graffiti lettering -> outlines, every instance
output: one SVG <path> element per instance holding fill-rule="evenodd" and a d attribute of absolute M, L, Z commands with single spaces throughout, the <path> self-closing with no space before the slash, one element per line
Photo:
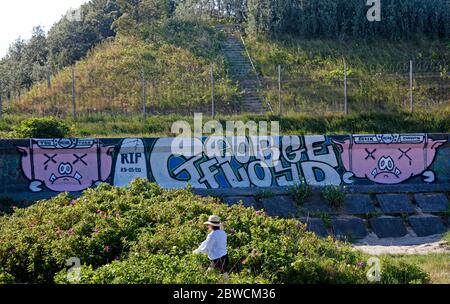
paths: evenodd
<path fill-rule="evenodd" d="M 178 138 L 104 140 L 108 145 L 97 139 L 33 139 L 14 143 L 20 153 L 21 170 L 28 181 L 28 188 L 33 192 L 51 191 L 58 192 L 80 192 L 103 181 L 118 186 L 127 186 L 133 179 L 140 178 L 148 179 L 165 188 L 183 188 L 190 184 L 193 188 L 204 189 L 265 187 L 285 187 L 300 183 L 318 186 L 350 184 L 358 185 L 450 182 L 448 135 L 431 136 L 427 134 L 383 134 L 377 135 L 327 136 L 322 135 L 308 136 L 246 136 Z M 9 180 L 3 180 L 1 185 L 8 185 Z M 10 156 L 0 155 L 4 160 Z M 178 147 L 175 152 L 172 147 Z"/>
<path fill-rule="evenodd" d="M 338 160 L 330 140 L 324 136 L 292 136 L 288 137 L 278 137 L 258 138 L 254 137 L 244 138 L 229 137 L 222 140 L 224 149 L 217 150 L 218 142 L 213 146 L 210 139 L 204 139 L 211 151 L 211 155 L 204 153 L 192 157 L 178 156 L 164 148 L 172 145 L 174 139 L 159 139 L 154 146 L 154 151 L 150 156 L 150 165 L 154 173 L 155 182 L 165 187 L 183 188 L 189 183 L 195 188 L 209 189 L 240 187 L 257 187 L 288 186 L 303 182 L 315 185 L 341 185 L 341 179 L 338 171 Z M 258 153 L 254 153 L 253 149 L 259 149 Z M 211 147 L 217 147 L 214 151 Z"/>

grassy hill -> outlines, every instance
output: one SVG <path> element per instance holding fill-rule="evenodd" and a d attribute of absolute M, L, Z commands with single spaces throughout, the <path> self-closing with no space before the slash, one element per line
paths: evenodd
<path fill-rule="evenodd" d="M 262 36 L 248 35 L 245 40 L 250 53 L 260 74 L 265 77 L 266 83 L 263 93 L 275 109 L 279 109 L 278 96 L 278 74 L 277 67 L 281 64 L 282 94 L 283 111 L 322 113 L 328 111 L 343 111 L 344 89 L 343 83 L 344 71 L 344 59 L 347 65 L 348 85 L 348 93 L 350 112 L 359 113 L 370 111 L 396 111 L 409 110 L 409 61 L 414 60 L 414 90 L 415 106 L 417 110 L 450 109 L 450 76 L 449 72 L 450 54 L 450 40 L 419 38 L 398 41 L 383 39 L 341 38 L 302 39 L 291 36 L 278 36 L 272 39 Z"/>
<path fill-rule="evenodd" d="M 76 103 L 77 112 L 82 113 L 124 114 L 139 113 L 142 108 L 142 74 L 145 78 L 148 111 L 155 113 L 172 113 L 185 114 L 208 107 L 211 99 L 211 79 L 210 75 L 211 65 L 214 64 L 216 92 L 215 96 L 219 110 L 226 111 L 233 108 L 233 103 L 238 101 L 232 98 L 237 88 L 227 79 L 225 63 L 219 49 L 223 37 L 220 32 L 216 32 L 207 24 L 171 19 L 163 22 L 158 27 L 153 27 L 148 37 L 143 38 L 138 35 L 121 35 L 114 40 L 104 42 L 95 48 L 83 59 L 77 62 L 75 66 L 76 92 L 77 96 Z M 48 88 L 46 80 L 37 85 L 18 100 L 14 100 L 11 111 L 21 113 L 64 116 L 71 113 L 72 97 L 72 68 L 68 67 L 57 73 L 53 78 L 51 88 Z"/>
<path fill-rule="evenodd" d="M 357 113 L 371 111 L 403 111 L 409 109 L 409 59 L 415 60 L 415 71 L 422 74 L 432 72 L 431 87 L 417 77 L 414 90 L 416 110 L 423 111 L 450 108 L 448 65 L 450 58 L 450 49 L 445 40 L 418 39 L 411 41 L 370 41 L 357 38 L 351 40 L 329 39 L 303 39 L 287 36 L 272 39 L 264 35 L 246 35 L 245 40 L 258 72 L 266 79 L 260 93 L 270 101 L 274 109 L 278 111 L 278 99 L 277 66 L 282 65 L 282 100 L 284 112 L 304 112 L 309 113 L 342 112 L 344 96 L 343 83 L 343 59 L 347 61 L 349 82 L 348 89 L 350 112 Z M 107 41 L 96 47 L 83 59 L 75 64 L 76 86 L 76 106 L 78 114 L 140 114 L 142 110 L 142 74 L 146 82 L 147 111 L 153 114 L 173 114 L 186 115 L 196 112 L 210 113 L 211 104 L 211 85 L 210 68 L 214 64 L 216 110 L 223 115 L 238 112 L 240 95 L 237 84 L 230 80 L 227 73 L 227 64 L 221 52 L 221 44 L 225 38 L 223 33 L 214 29 L 210 23 L 172 18 L 155 27 L 144 39 L 138 35 L 120 35 L 114 40 Z M 53 76 L 52 87 L 48 88 L 46 80 L 36 85 L 18 100 L 14 100 L 9 111 L 13 113 L 66 116 L 72 113 L 72 72 L 69 66 Z"/>
<path fill-rule="evenodd" d="M 372 112 L 391 114 L 394 122 L 409 109 L 409 61 L 414 60 L 414 110 L 423 113 L 437 113 L 437 121 L 450 110 L 450 39 L 445 35 L 448 25 L 441 23 L 443 14 L 449 11 L 448 7 L 438 9 L 442 0 L 405 2 L 392 2 L 386 13 L 391 18 L 389 23 L 368 24 L 359 1 L 305 1 L 305 5 L 298 6 L 296 1 L 279 2 L 279 7 L 266 6 L 268 0 L 253 1 L 251 5 L 237 3 L 216 12 L 196 7 L 197 0 L 190 1 L 191 5 L 167 6 L 167 1 L 139 0 L 137 6 L 126 0 L 105 3 L 101 0 L 92 14 L 95 18 L 87 18 L 85 27 L 77 27 L 77 37 L 82 40 L 84 32 L 97 31 L 93 24 L 102 24 L 101 29 L 109 27 L 115 31 L 99 36 L 86 56 L 74 64 L 76 100 L 75 107 L 79 122 L 102 125 L 93 128 L 101 132 L 105 122 L 114 125 L 121 124 L 113 134 L 124 132 L 155 134 L 153 130 L 139 129 L 130 117 L 142 116 L 143 105 L 159 126 L 171 120 L 163 118 L 163 122 L 157 121 L 165 115 L 191 116 L 193 112 L 211 113 L 212 92 L 211 69 L 213 65 L 215 108 L 220 115 L 239 114 L 243 87 L 232 81 L 228 73 L 229 62 L 225 60 L 221 45 L 227 41 L 225 34 L 215 29 L 214 25 L 227 19 L 217 17 L 232 16 L 233 12 L 248 18 L 234 20 L 240 24 L 248 50 L 263 81 L 259 92 L 270 102 L 277 115 L 281 96 L 283 114 L 289 113 L 287 120 L 297 120 L 291 129 L 309 132 L 310 128 L 303 128 L 301 121 L 312 116 L 324 116 L 324 120 L 340 121 L 344 106 L 343 61 L 347 64 L 349 110 L 355 122 L 350 125 L 318 128 L 325 131 L 344 132 L 351 130 L 366 132 L 384 127 L 366 127 L 359 117 Z M 70 120 L 72 113 L 72 68 L 67 66 L 53 74 L 50 87 L 46 80 L 42 80 L 20 95 L 14 94 L 11 102 L 4 102 L 5 119 L 18 122 L 27 116 L 56 115 Z M 415 4 L 420 6 L 426 14 L 420 16 L 408 15 L 409 26 L 395 12 L 413 12 Z M 409 117 L 388 125 L 397 131 L 415 129 L 404 126 Z M 447 130 L 445 123 L 425 124 L 425 129 L 433 131 Z M 308 24 L 320 24 L 315 33 L 304 34 Z M 278 90 L 277 65 L 281 65 L 281 94 Z M 56 32 L 62 31 L 64 40 L 70 31 L 60 29 L 46 38 L 51 42 Z M 77 134 L 99 134 L 82 128 Z M 337 21 L 330 17 L 342 11 L 343 15 Z M 415 116 L 413 126 L 422 121 L 420 115 Z M 259 8 L 263 9 L 261 19 L 255 20 Z M 278 16 L 280 23 L 275 22 L 269 16 Z M 9 123 L 3 122 L 5 132 L 10 128 Z"/>

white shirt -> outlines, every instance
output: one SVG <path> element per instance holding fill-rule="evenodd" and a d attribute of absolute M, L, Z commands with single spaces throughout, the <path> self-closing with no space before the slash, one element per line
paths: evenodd
<path fill-rule="evenodd" d="M 195 254 L 203 253 L 208 255 L 209 260 L 215 260 L 224 257 L 227 253 L 227 236 L 224 230 L 215 230 L 208 235 L 206 240 L 201 244 L 199 248 L 194 251 Z"/>

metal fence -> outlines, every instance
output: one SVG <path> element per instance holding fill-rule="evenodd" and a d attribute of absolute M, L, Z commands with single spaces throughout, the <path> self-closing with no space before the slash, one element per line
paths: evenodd
<path fill-rule="evenodd" d="M 156 81 L 142 69 L 127 77 L 79 75 L 74 67 L 65 76 L 42 82 L 30 91 L 8 98 L 4 94 L 0 94 L 0 113 L 5 112 L 27 114 L 35 116 L 55 115 L 60 117 L 90 115 L 162 115 L 171 114 L 190 115 L 194 113 L 203 113 L 208 115 L 225 114 L 239 114 L 245 112 L 245 87 L 234 82 L 227 76 L 222 76 L 212 68 L 199 76 L 184 79 L 182 74 L 176 78 Z M 352 71 L 351 61 L 343 63 L 342 70 L 332 74 L 313 78 L 291 72 L 302 67 L 277 66 L 274 75 L 261 75 L 255 86 L 261 99 L 271 105 L 271 110 L 276 114 L 285 114 L 289 112 L 320 113 L 330 112 L 357 113 L 372 111 L 413 111 L 432 110 L 450 106 L 450 81 L 449 64 L 442 62 L 410 62 L 389 66 L 391 70 L 384 68 L 381 73 L 377 67 L 369 68 L 370 74 L 361 75 Z"/>
<path fill-rule="evenodd" d="M 428 111 L 450 106 L 450 75 L 447 63 L 439 62 L 431 63 L 421 63 L 417 67 L 412 60 L 407 66 L 398 65 L 396 72 L 380 72 L 375 69 L 368 75 L 350 74 L 349 63 L 343 63 L 341 76 L 332 75 L 313 79 L 304 76 L 292 77 L 288 66 L 284 74 L 282 65 L 277 67 L 277 75 L 270 77 L 264 77 L 264 85 L 261 91 L 266 99 L 270 100 L 272 107 L 277 114 L 292 112 L 318 113 L 331 112 L 353 113 L 385 111 Z"/>

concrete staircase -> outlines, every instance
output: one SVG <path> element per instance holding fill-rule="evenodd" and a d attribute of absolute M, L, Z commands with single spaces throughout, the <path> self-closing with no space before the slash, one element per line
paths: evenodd
<path fill-rule="evenodd" d="M 241 106 L 242 104 L 242 112 L 257 113 L 262 113 L 266 112 L 263 101 L 258 92 L 260 88 L 260 83 L 257 75 L 248 56 L 237 27 L 233 25 L 219 25 L 215 28 L 224 32 L 227 37 L 222 46 L 223 53 L 228 65 L 228 69 L 229 77 L 238 84 L 242 95 Z"/>

